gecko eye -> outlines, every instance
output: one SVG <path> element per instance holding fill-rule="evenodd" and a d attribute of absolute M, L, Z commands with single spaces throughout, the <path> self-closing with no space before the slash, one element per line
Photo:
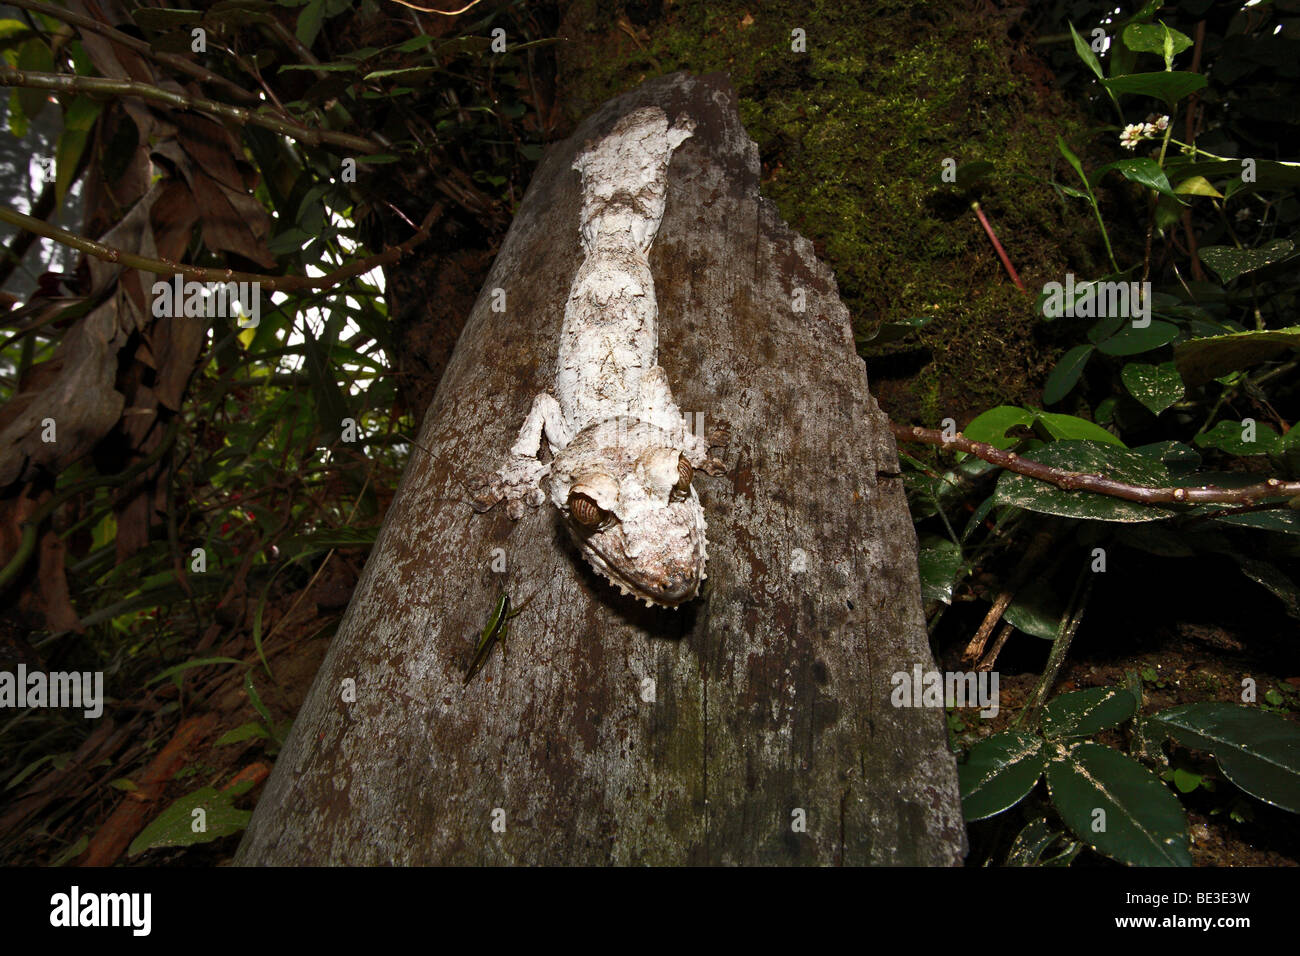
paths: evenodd
<path fill-rule="evenodd" d="M 608 513 L 597 504 L 593 499 L 586 495 L 578 492 L 572 492 L 569 497 L 568 504 L 571 516 L 580 524 L 586 527 L 596 528 L 607 518 Z"/>
<path fill-rule="evenodd" d="M 679 454 L 677 467 L 678 475 L 678 483 L 674 486 L 673 491 L 677 496 L 683 497 L 688 496 L 693 475 L 693 469 L 689 462 L 683 454 Z"/>

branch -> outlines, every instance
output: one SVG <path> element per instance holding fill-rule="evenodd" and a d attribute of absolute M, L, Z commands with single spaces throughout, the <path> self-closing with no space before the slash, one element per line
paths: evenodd
<path fill-rule="evenodd" d="M 479 3 L 481 0 L 472 0 L 465 6 L 459 9 L 451 11 L 446 11 L 427 7 L 419 6 L 406 0 L 393 0 L 402 5 L 418 11 L 448 16 L 455 16 L 467 11 Z"/>
<path fill-rule="evenodd" d="M 972 202 L 971 207 L 976 214 L 983 228 L 995 249 L 1005 269 L 1016 286 L 1023 292 L 1027 291 L 1018 274 L 992 228 L 978 202 Z"/>
<path fill-rule="evenodd" d="M 82 14 L 36 0 L 11 0 L 10 5 L 40 13 L 107 37 L 112 42 L 202 81 L 221 86 L 229 93 L 247 102 L 258 102 L 257 95 L 224 77 L 214 73 L 191 61 L 177 55 L 155 51 L 147 42 L 121 32 L 111 25 Z"/>
<path fill-rule="evenodd" d="M 340 146 L 364 154 L 380 153 L 381 147 L 365 138 L 333 131 L 316 129 L 204 98 L 169 91 L 142 82 L 73 75 L 15 70 L 6 66 L 0 70 L 0 87 L 19 87 L 64 92 L 131 96 L 165 104 L 174 108 L 212 114 L 241 124 L 258 126 L 316 147 L 324 143 Z"/>
<path fill-rule="evenodd" d="M 937 430 L 901 425 L 890 422 L 890 427 L 898 441 L 926 443 L 942 447 L 952 447 L 1018 474 L 1048 482 L 1064 490 L 1083 490 L 1132 501 L 1150 504 L 1226 503 L 1252 505 L 1263 499 L 1282 499 L 1300 496 L 1300 481 L 1286 481 L 1271 477 L 1262 483 L 1241 488 L 1229 489 L 1214 486 L 1153 488 L 1126 483 L 1095 474 L 1068 471 L 1021 458 L 1015 451 L 1005 451 L 988 444 L 970 440 L 959 434 L 949 437 Z"/>
<path fill-rule="evenodd" d="M 0 206 L 0 221 L 62 243 L 101 260 L 160 275 L 180 274 L 199 282 L 256 282 L 265 290 L 286 292 L 331 287 L 379 266 L 397 261 L 425 240 L 432 225 L 442 214 L 444 206 L 440 201 L 432 207 L 416 233 L 408 240 L 383 252 L 352 263 L 321 277 L 293 276 L 277 276 L 238 272 L 228 269 L 197 267 L 162 258 L 153 259 L 103 244 L 9 209 Z"/>

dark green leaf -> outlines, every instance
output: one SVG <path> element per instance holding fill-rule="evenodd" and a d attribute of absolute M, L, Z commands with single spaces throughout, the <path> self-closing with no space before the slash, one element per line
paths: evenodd
<path fill-rule="evenodd" d="M 1043 395 L 1043 402 L 1050 405 L 1059 401 L 1072 390 L 1080 377 L 1093 351 L 1092 345 L 1079 345 L 1069 350 L 1058 362 L 1045 383 Z"/>
<path fill-rule="evenodd" d="M 1129 363 L 1121 370 L 1121 379 L 1132 396 L 1152 413 L 1158 415 L 1183 397 L 1185 389 L 1174 362 L 1170 361 L 1155 365 L 1140 363 Z"/>
<path fill-rule="evenodd" d="M 923 602 L 941 601 L 950 605 L 956 576 L 962 564 L 961 548 L 951 540 L 934 536 L 927 536 L 921 540 L 918 560 Z"/>
<path fill-rule="evenodd" d="M 1194 440 L 1197 446 L 1216 448 L 1234 455 L 1245 456 L 1265 454 L 1274 450 L 1278 443 L 1279 437 L 1276 431 L 1267 423 L 1255 422 L 1253 440 L 1248 441 L 1249 434 L 1248 427 L 1240 422 L 1225 420 L 1219 422 L 1211 429 L 1197 436 Z"/>
<path fill-rule="evenodd" d="M 1198 253 L 1202 261 L 1216 272 L 1224 283 L 1228 283 L 1241 275 L 1247 274 L 1288 258 L 1294 251 L 1294 245 L 1290 240 L 1276 239 L 1263 246 L 1256 248 L 1245 249 L 1223 246 L 1209 246 L 1201 247 Z"/>
<path fill-rule="evenodd" d="M 1155 97 L 1162 100 L 1172 108 L 1178 100 L 1206 86 L 1207 82 L 1206 77 L 1200 74 L 1180 71 L 1169 71 L 1123 75 L 1105 79 L 1101 82 L 1112 95 L 1131 94 Z"/>
<path fill-rule="evenodd" d="M 1090 183 L 1095 186 L 1107 171 L 1119 171 L 1126 179 L 1153 190 L 1175 201 L 1183 202 L 1172 187 L 1165 172 L 1154 159 L 1143 157 L 1135 157 L 1112 162 L 1096 169 L 1090 178 Z"/>
<path fill-rule="evenodd" d="M 1062 694 L 1047 704 L 1042 715 L 1044 737 L 1088 737 L 1130 719 L 1136 711 L 1137 702 L 1128 687 L 1100 687 Z"/>
<path fill-rule="evenodd" d="M 1250 331 L 1190 340 L 1175 346 L 1175 360 L 1182 380 L 1190 386 L 1202 384 L 1231 372 L 1248 368 L 1300 347 L 1300 325 L 1269 331 Z"/>
<path fill-rule="evenodd" d="M 1140 522 L 1167 519 L 1177 513 L 1169 509 L 1127 501 L 1087 491 L 1065 491 L 1051 484 L 1006 471 L 999 478 L 995 494 L 998 505 L 1010 505 L 1038 512 L 1068 517 L 1120 522 Z M 1105 475 L 1118 480 L 1149 487 L 1167 487 L 1170 482 L 1168 471 L 1157 461 L 1127 449 L 1091 441 L 1058 441 L 1024 457 L 1063 470 Z"/>
<path fill-rule="evenodd" d="M 1093 743 L 1081 743 L 1071 748 L 1063 759 L 1053 760 L 1047 768 L 1047 780 L 1053 803 L 1064 821 L 1076 835 L 1107 856 L 1131 865 L 1146 866 L 1191 866 L 1185 814 L 1179 802 L 1164 784 L 1142 765 L 1109 748 Z"/>
<path fill-rule="evenodd" d="M 1057 635 L 1061 618 L 1066 610 L 1062 596 L 1047 580 L 1037 578 L 1019 592 L 1004 613 L 1004 619 L 1022 632 L 1041 639 L 1054 640 Z"/>
<path fill-rule="evenodd" d="M 251 812 L 235 808 L 232 803 L 237 795 L 234 790 L 219 791 L 212 787 L 204 787 L 174 802 L 146 827 L 130 844 L 127 855 L 132 857 L 152 848 L 172 846 L 188 846 L 212 841 L 243 830 L 252 816 Z M 193 812 L 197 809 L 203 810 L 204 828 L 196 833 L 195 826 L 199 817 Z"/>
<path fill-rule="evenodd" d="M 972 747 L 966 762 L 957 765 L 965 818 L 969 822 L 987 818 L 1003 811 L 1016 804 L 1030 792 L 1042 773 L 1046 760 L 1041 738 L 1031 734 L 1013 731 L 995 734 Z"/>
<path fill-rule="evenodd" d="M 1158 348 L 1171 342 L 1179 336 L 1179 329 L 1173 324 L 1153 319 L 1146 327 L 1139 327 L 1130 323 L 1123 326 L 1120 330 L 1097 346 L 1099 351 L 1114 356 L 1124 356 L 1138 354 Z"/>
<path fill-rule="evenodd" d="M 295 30 L 295 36 L 304 47 L 310 48 L 313 44 L 323 23 L 325 11 L 325 0 L 310 0 L 298 17 Z"/>
<path fill-rule="evenodd" d="M 1149 724 L 1162 726 L 1184 746 L 1212 753 L 1225 776 L 1244 791 L 1268 803 L 1300 814 L 1300 727 L 1279 715 L 1248 707 L 1216 702 L 1201 702 L 1178 706 L 1162 712 L 1149 719 Z"/>
<path fill-rule="evenodd" d="M 1067 838 L 1063 831 L 1049 823 L 1046 817 L 1040 817 L 1029 822 L 1016 837 L 1007 855 L 1006 866 L 1052 866 L 1067 865 L 1083 845 Z M 1061 847 L 1052 849 L 1059 842 Z"/>

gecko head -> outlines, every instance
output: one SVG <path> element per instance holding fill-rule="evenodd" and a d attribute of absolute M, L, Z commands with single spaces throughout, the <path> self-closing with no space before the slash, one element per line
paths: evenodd
<path fill-rule="evenodd" d="M 583 555 L 593 567 L 623 591 L 649 603 L 675 607 L 695 597 L 705 573 L 706 550 L 704 510 L 691 483 L 693 472 L 678 438 L 658 427 L 627 416 L 591 424 L 554 457 L 550 473 L 550 496 Z"/>

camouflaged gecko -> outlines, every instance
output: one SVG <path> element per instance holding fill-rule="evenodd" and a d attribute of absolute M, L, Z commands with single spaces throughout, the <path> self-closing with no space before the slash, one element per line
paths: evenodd
<path fill-rule="evenodd" d="M 709 457 L 710 440 L 694 434 L 672 398 L 665 371 L 658 363 L 657 306 L 648 255 L 664 213 L 667 169 L 673 150 L 693 133 L 694 122 L 687 118 L 670 127 L 663 109 L 649 106 L 622 117 L 607 136 L 586 148 L 573 163 L 582 176 L 581 243 L 585 256 L 572 282 L 561 331 L 554 395 L 538 394 L 502 469 L 481 479 L 474 506 L 483 511 L 505 498 L 511 519 L 546 500 L 545 487 L 586 560 L 620 589 L 650 604 L 675 607 L 695 597 L 706 574 L 706 525 L 703 509 L 691 481 L 694 469 L 721 475 L 722 463 Z M 544 436 L 553 457 L 545 464 L 538 458 Z M 713 444 L 725 443 L 725 429 L 714 436 Z"/>

